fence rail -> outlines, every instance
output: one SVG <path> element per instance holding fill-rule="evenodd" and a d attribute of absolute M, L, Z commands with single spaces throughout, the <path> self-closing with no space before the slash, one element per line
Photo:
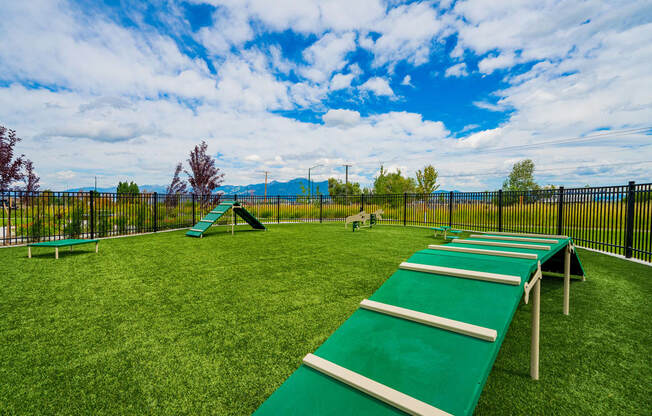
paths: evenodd
<path fill-rule="evenodd" d="M 141 194 L 42 192 L 0 191 L 1 216 L 0 227 L 0 241 L 4 245 L 74 237 L 106 237 L 191 227 L 222 199 L 236 199 L 264 223 L 343 221 L 346 217 L 362 210 L 370 212 L 380 209 L 384 211 L 382 223 L 409 226 L 434 226 L 447 225 L 459 228 L 486 231 L 505 231 L 569 235 L 581 246 L 652 262 L 652 184 L 636 184 L 630 181 L 629 185 L 512 192 L 449 192 L 426 195 L 415 194 L 330 196 L 325 195 L 307 196 L 191 195 Z"/>

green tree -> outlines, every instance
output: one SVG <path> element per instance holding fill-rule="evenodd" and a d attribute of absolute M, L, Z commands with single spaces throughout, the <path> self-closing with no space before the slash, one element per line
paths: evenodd
<path fill-rule="evenodd" d="M 502 189 L 505 191 L 519 191 L 536 190 L 540 188 L 534 179 L 534 173 L 535 167 L 534 162 L 530 159 L 526 159 L 514 164 L 512 171 L 503 183 Z"/>
<path fill-rule="evenodd" d="M 132 181 L 133 182 L 129 183 L 127 181 L 123 182 L 119 182 L 116 191 L 119 194 L 139 194 L 139 189 L 136 183 Z"/>
<path fill-rule="evenodd" d="M 416 181 L 412 178 L 404 177 L 399 169 L 395 172 L 389 172 L 381 165 L 379 174 L 374 181 L 374 194 L 390 194 L 413 193 L 416 191 Z"/>
<path fill-rule="evenodd" d="M 355 182 L 343 183 L 342 181 L 335 178 L 328 178 L 328 191 L 330 196 L 356 195 L 360 195 L 362 193 L 361 188 L 359 183 Z"/>
<path fill-rule="evenodd" d="M 431 165 L 427 165 L 421 170 L 417 170 L 416 173 L 417 185 L 416 189 L 417 193 L 428 194 L 432 193 L 439 188 L 440 184 L 437 184 L 438 174 L 437 170 Z"/>

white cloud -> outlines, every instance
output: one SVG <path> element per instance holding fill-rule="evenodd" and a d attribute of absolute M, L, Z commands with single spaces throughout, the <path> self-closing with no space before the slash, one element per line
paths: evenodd
<path fill-rule="evenodd" d="M 462 62 L 457 64 L 456 64 L 446 69 L 445 74 L 446 77 L 462 77 L 468 75 L 468 73 L 466 63 Z"/>
<path fill-rule="evenodd" d="M 393 96 L 394 93 L 386 79 L 378 77 L 371 78 L 361 85 L 359 86 L 359 90 L 372 92 L 378 96 Z"/>
<path fill-rule="evenodd" d="M 491 55 L 481 60 L 478 64 L 478 68 L 482 73 L 486 74 L 490 74 L 494 71 L 498 69 L 509 68 L 517 63 L 517 59 L 513 53 L 506 52 L 498 55 Z"/>
<path fill-rule="evenodd" d="M 314 82 L 323 82 L 328 79 L 333 72 L 342 69 L 347 63 L 345 55 L 355 49 L 355 35 L 352 33 L 345 33 L 340 35 L 333 33 L 328 33 L 303 51 L 303 57 L 309 64 L 309 66 L 301 68 L 300 73 L 306 78 Z"/>
<path fill-rule="evenodd" d="M 401 85 L 410 86 L 412 86 L 411 81 L 411 77 L 410 75 L 406 75 L 403 79 L 401 83 Z"/>
<path fill-rule="evenodd" d="M 328 126 L 352 126 L 358 124 L 360 121 L 360 113 L 356 111 L 351 110 L 339 109 L 330 109 L 327 113 L 322 116 L 323 122 Z"/>
<path fill-rule="evenodd" d="M 335 74 L 331 80 L 330 87 L 332 91 L 343 89 L 350 87 L 352 81 L 355 75 L 352 74 Z"/>
<path fill-rule="evenodd" d="M 374 41 L 369 37 L 365 37 L 361 42 L 361 46 L 371 50 L 374 55 L 374 66 L 381 66 L 389 63 L 393 64 L 404 59 L 414 65 L 421 65 L 428 61 L 435 37 L 445 29 L 445 24 L 439 19 L 436 11 L 429 2 L 400 5 L 389 10 L 386 16 L 373 26 L 372 30 L 382 35 Z"/>

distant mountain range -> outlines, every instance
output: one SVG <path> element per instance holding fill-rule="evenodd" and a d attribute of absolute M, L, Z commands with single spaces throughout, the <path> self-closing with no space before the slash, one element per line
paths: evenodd
<path fill-rule="evenodd" d="M 270 181 L 267 185 L 267 195 L 299 195 L 302 193 L 301 186 L 307 187 L 307 179 L 297 178 L 286 182 Z M 258 195 L 262 196 L 265 192 L 265 183 L 257 183 L 259 184 L 241 185 L 222 185 L 216 191 L 230 195 L 234 194 L 243 195 Z M 146 190 L 148 192 L 166 193 L 166 186 L 162 185 L 147 185 L 139 185 L 140 191 Z M 323 181 L 319 182 L 313 182 L 313 192 L 317 192 L 318 187 L 320 194 L 328 195 L 328 181 Z M 84 187 L 68 189 L 66 192 L 90 191 L 95 188 L 91 186 L 89 187 Z M 116 192 L 116 187 L 98 187 L 97 192 Z"/>
<path fill-rule="evenodd" d="M 285 182 L 272 181 L 267 183 L 267 196 L 282 195 L 301 195 L 302 191 L 301 186 L 307 187 L 307 180 L 303 178 L 298 178 Z M 239 185 L 222 185 L 216 191 L 230 195 L 236 194 L 241 195 L 252 195 L 263 196 L 265 191 L 265 183 L 254 184 L 238 186 Z M 166 186 L 162 185 L 139 185 L 139 189 L 142 191 L 162 193 L 166 193 Z M 319 182 L 313 182 L 313 191 L 316 195 L 318 189 L 320 194 L 328 195 L 328 181 L 323 181 Z M 81 190 L 86 192 L 95 189 L 92 187 L 83 187 L 79 188 L 68 189 L 67 192 L 76 192 Z M 116 187 L 110 188 L 97 188 L 97 192 L 116 192 Z M 450 192 L 445 190 L 436 190 L 435 194 Z M 452 191 L 457 193 L 460 191 Z"/>

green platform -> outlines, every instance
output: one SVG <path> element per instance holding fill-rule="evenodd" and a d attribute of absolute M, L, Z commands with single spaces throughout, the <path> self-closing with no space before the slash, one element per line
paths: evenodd
<path fill-rule="evenodd" d="M 100 242 L 98 239 L 64 239 L 60 240 L 31 243 L 27 246 L 36 247 L 64 247 L 83 244 L 94 243 Z"/>
<path fill-rule="evenodd" d="M 407 262 L 519 276 L 521 280 L 519 286 L 399 269 L 371 296 L 371 300 L 497 330 L 497 341 L 491 342 L 364 309 L 358 309 L 313 354 L 453 415 L 468 415 L 472 414 L 524 291 L 524 284 L 536 270 L 538 261 L 545 262 L 564 250 L 571 239 L 560 239 L 549 251 L 485 246 L 476 246 L 485 250 L 514 251 L 536 253 L 539 260 L 492 256 L 484 254 L 460 253 L 426 249 L 415 253 Z M 302 364 L 257 410 L 256 415 L 367 415 L 404 414 L 403 412 Z M 472 247 L 476 245 L 453 242 L 449 246 Z M 529 362 L 523 364 L 523 374 L 527 374 Z"/>
<path fill-rule="evenodd" d="M 187 236 L 198 237 L 202 237 L 205 232 L 226 213 L 232 208 L 236 214 L 255 229 L 265 230 L 266 228 L 261 222 L 244 208 L 239 202 L 233 201 L 224 201 L 214 208 L 206 215 L 186 233 Z"/>

